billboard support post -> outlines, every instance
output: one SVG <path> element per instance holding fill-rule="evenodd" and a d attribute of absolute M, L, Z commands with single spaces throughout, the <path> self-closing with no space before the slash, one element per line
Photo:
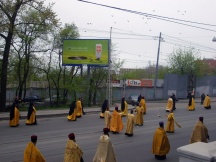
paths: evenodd
<path fill-rule="evenodd" d="M 91 98 L 89 94 L 90 94 L 90 87 L 91 89 L 90 85 L 91 87 L 90 82 L 90 66 L 87 65 L 87 83 L 88 81 L 87 93 L 89 97 L 88 98 L 88 106 L 91 106 Z"/>
<path fill-rule="evenodd" d="M 109 50 L 109 54 L 108 52 L 109 57 L 107 58 L 109 58 L 108 63 L 108 84 L 107 89 L 108 87 L 107 93 L 108 97 L 107 98 L 109 103 L 109 107 L 113 106 L 112 105 L 112 90 L 111 75 L 111 62 L 112 64 L 111 59 L 111 53 L 112 51 L 111 46 L 112 46 L 111 42 L 112 28 L 111 26 L 110 31 L 110 37 Z"/>

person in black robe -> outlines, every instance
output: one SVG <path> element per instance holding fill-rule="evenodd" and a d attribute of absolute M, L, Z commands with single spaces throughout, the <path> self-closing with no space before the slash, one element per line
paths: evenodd
<path fill-rule="evenodd" d="M 138 103 L 140 103 L 140 101 L 142 98 L 141 93 L 138 97 Z"/>
<path fill-rule="evenodd" d="M 14 117 L 14 110 L 17 105 L 16 102 L 13 102 L 13 103 L 10 109 L 10 119 L 11 121 Z"/>
<path fill-rule="evenodd" d="M 100 115 L 100 118 L 104 118 L 104 113 L 106 110 L 108 106 L 108 101 L 109 100 L 105 99 L 102 105 L 101 110 L 102 111 Z"/>
<path fill-rule="evenodd" d="M 192 102 L 192 99 L 193 97 L 190 93 L 189 97 L 189 101 L 188 106 L 191 106 Z"/>
<path fill-rule="evenodd" d="M 73 101 L 71 105 L 70 104 L 69 114 L 67 115 L 69 115 L 73 114 L 76 107 L 76 101 Z"/>
<path fill-rule="evenodd" d="M 121 101 L 121 112 L 124 112 L 125 108 L 125 98 L 123 97 Z"/>
<path fill-rule="evenodd" d="M 202 106 L 205 99 L 205 94 L 202 94 L 201 97 L 201 104 Z"/>
<path fill-rule="evenodd" d="M 177 100 L 178 101 L 176 98 L 175 94 L 173 92 L 171 97 L 173 101 L 173 105 L 172 109 L 175 110 L 176 110 L 175 104 Z"/>
<path fill-rule="evenodd" d="M 80 98 L 82 109 L 83 115 L 85 115 L 84 108 L 83 98 L 81 96 Z"/>
<path fill-rule="evenodd" d="M 30 102 L 27 115 L 27 120 L 30 120 L 30 118 L 32 114 L 32 113 L 34 110 L 34 102 Z M 35 115 L 35 122 L 31 124 L 37 125 L 36 114 Z"/>

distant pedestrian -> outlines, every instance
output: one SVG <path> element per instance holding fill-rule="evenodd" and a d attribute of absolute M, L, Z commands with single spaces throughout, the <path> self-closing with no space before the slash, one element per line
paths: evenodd
<path fill-rule="evenodd" d="M 34 103 L 35 102 L 30 102 L 28 109 L 27 120 L 26 121 L 26 125 L 37 125 L 36 113 L 36 109 Z"/>
<path fill-rule="evenodd" d="M 13 104 L 14 102 L 19 110 L 19 104 L 21 101 L 18 96 L 16 96 L 13 102 Z"/>
<path fill-rule="evenodd" d="M 167 101 L 166 110 L 166 112 L 170 112 L 171 111 L 173 107 L 173 103 L 172 96 L 170 96 Z"/>
<path fill-rule="evenodd" d="M 100 118 L 104 118 L 104 114 L 106 110 L 109 105 L 108 106 L 108 101 L 109 100 L 105 99 L 102 105 L 101 109 Z"/>
<path fill-rule="evenodd" d="M 190 143 L 200 142 L 204 142 L 207 143 L 209 139 L 208 130 L 204 124 L 203 121 L 204 118 L 203 117 L 199 117 L 199 119 L 195 126 L 194 125 L 193 131 L 191 135 Z"/>
<path fill-rule="evenodd" d="M 15 101 L 11 107 L 10 112 L 10 119 L 9 124 L 11 127 L 15 127 L 19 126 L 20 113 L 18 107 L 17 109 L 17 104 Z"/>
<path fill-rule="evenodd" d="M 194 111 L 195 109 L 195 101 L 192 95 L 189 96 L 188 110 L 190 111 Z"/>
<path fill-rule="evenodd" d="M 171 97 L 173 101 L 173 105 L 172 109 L 175 110 L 176 110 L 176 105 L 175 107 L 176 101 L 178 101 L 176 98 L 175 94 L 173 92 Z"/>
<path fill-rule="evenodd" d="M 76 117 L 78 118 L 82 117 L 83 113 L 82 111 L 82 107 L 81 98 L 79 98 L 76 102 Z"/>
<path fill-rule="evenodd" d="M 140 102 L 141 108 L 142 106 L 144 111 L 143 114 L 146 114 L 146 108 L 147 110 L 146 106 L 146 102 L 144 96 L 142 96 Z"/>
<path fill-rule="evenodd" d="M 68 139 L 65 149 L 64 158 L 64 162 L 84 162 L 83 157 L 82 159 L 83 153 L 83 152 L 76 142 L 75 138 L 75 134 L 74 133 L 70 133 L 68 136 L 69 139 Z"/>
<path fill-rule="evenodd" d="M 82 97 L 80 97 L 81 104 L 82 108 L 83 115 L 87 114 L 84 112 L 84 101 Z"/>
<path fill-rule="evenodd" d="M 115 109 L 112 114 L 110 128 L 110 132 L 111 130 L 114 134 L 118 133 L 123 130 L 124 126 L 122 120 L 122 118 L 118 111 L 118 107 L 116 105 Z"/>
<path fill-rule="evenodd" d="M 128 105 L 124 97 L 123 97 L 121 101 L 121 116 L 126 116 L 128 113 Z"/>
<path fill-rule="evenodd" d="M 201 96 L 201 105 L 202 105 L 205 99 L 205 95 L 204 92 Z"/>
<path fill-rule="evenodd" d="M 208 94 L 207 94 L 204 100 L 204 108 L 207 109 L 211 109 L 211 100 Z"/>
<path fill-rule="evenodd" d="M 166 132 L 169 133 L 174 133 L 174 124 L 175 122 L 173 110 L 171 108 L 169 115 L 166 115 L 167 117 Z"/>
<path fill-rule="evenodd" d="M 107 107 L 106 112 L 105 110 L 104 114 L 105 128 L 108 128 L 109 132 L 110 130 L 111 118 L 111 114 L 109 110 L 109 107 Z"/>
<path fill-rule="evenodd" d="M 37 137 L 36 135 L 32 135 L 31 138 L 31 142 L 28 143 L 24 151 L 24 162 L 43 162 L 47 161 L 45 159 L 39 150 L 36 146 L 37 141 Z"/>
<path fill-rule="evenodd" d="M 75 102 L 74 100 L 70 106 L 69 112 L 67 118 L 69 121 L 76 121 L 76 100 Z"/>
<path fill-rule="evenodd" d="M 117 161 L 116 158 L 115 152 L 109 136 L 109 130 L 106 128 L 104 128 L 103 131 L 104 132 L 101 136 L 99 140 L 99 144 L 98 144 L 96 152 L 93 159 L 93 162 L 115 162 Z"/>
<path fill-rule="evenodd" d="M 154 157 L 158 160 L 164 160 L 166 159 L 166 155 L 168 154 L 170 150 L 170 146 L 168 138 L 166 133 L 164 129 L 164 124 L 163 122 L 159 122 L 159 128 L 157 128 L 154 134 L 152 146 L 152 153 L 156 156 Z"/>
<path fill-rule="evenodd" d="M 130 114 L 127 115 L 127 119 L 126 130 L 125 136 L 126 135 L 130 137 L 133 136 L 133 130 L 135 123 L 135 117 L 133 113 L 133 108 L 131 111 L 130 109 Z"/>
<path fill-rule="evenodd" d="M 142 98 L 141 93 L 138 97 L 137 101 L 138 101 L 139 104 L 141 99 Z"/>
<path fill-rule="evenodd" d="M 135 125 L 138 126 L 143 126 L 144 121 L 144 117 L 143 116 L 144 111 L 143 106 L 142 108 L 140 103 L 137 103 L 137 106 L 135 110 L 136 113 L 135 118 Z"/>

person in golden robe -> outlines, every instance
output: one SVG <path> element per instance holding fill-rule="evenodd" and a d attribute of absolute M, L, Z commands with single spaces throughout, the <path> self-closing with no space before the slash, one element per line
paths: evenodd
<path fill-rule="evenodd" d="M 140 102 L 142 108 L 143 106 L 144 111 L 143 114 L 146 114 L 146 108 L 147 110 L 146 106 L 146 102 L 144 96 L 142 96 Z"/>
<path fill-rule="evenodd" d="M 121 116 L 126 116 L 128 113 L 128 106 L 127 101 L 126 103 L 124 96 L 121 101 Z"/>
<path fill-rule="evenodd" d="M 195 101 L 192 95 L 189 96 L 188 110 L 190 111 L 194 111 L 195 109 Z"/>
<path fill-rule="evenodd" d="M 45 159 L 39 150 L 36 146 L 37 141 L 37 137 L 36 135 L 32 135 L 31 138 L 31 142 L 28 143 L 24 151 L 24 162 L 43 162 L 47 161 Z"/>
<path fill-rule="evenodd" d="M 137 106 L 135 110 L 136 113 L 135 118 L 135 125 L 138 126 L 143 126 L 144 120 L 144 119 L 143 115 L 144 111 L 143 107 L 141 107 L 141 104 L 137 103 Z"/>
<path fill-rule="evenodd" d="M 166 159 L 166 155 L 168 154 L 170 150 L 170 146 L 168 138 L 166 133 L 164 129 L 164 124 L 163 122 L 159 122 L 159 128 L 157 128 L 154 134 L 152 146 L 152 153 L 156 156 L 154 157 L 158 160 L 162 160 Z"/>
<path fill-rule="evenodd" d="M 11 127 L 15 127 L 19 126 L 19 121 L 20 115 L 19 111 L 17 107 L 17 104 L 14 102 L 10 110 L 10 119 L 9 124 Z"/>
<path fill-rule="evenodd" d="M 81 98 L 79 98 L 76 103 L 76 117 L 78 118 L 82 117 L 83 113 L 82 111 L 82 107 Z"/>
<path fill-rule="evenodd" d="M 171 108 L 169 115 L 166 115 L 167 117 L 166 132 L 169 133 L 174 133 L 174 124 L 175 122 L 173 110 Z"/>
<path fill-rule="evenodd" d="M 73 101 L 70 107 L 70 108 L 67 118 L 69 121 L 76 121 L 76 103 L 77 102 Z"/>
<path fill-rule="evenodd" d="M 82 159 L 83 153 L 83 152 L 79 146 L 77 144 L 75 139 L 75 135 L 74 133 L 70 133 L 68 136 L 69 139 L 68 139 L 65 150 L 64 157 L 64 162 L 83 162 L 83 157 Z"/>
<path fill-rule="evenodd" d="M 205 109 L 211 109 L 211 100 L 208 94 L 205 96 L 204 103 L 205 104 L 203 104 Z"/>
<path fill-rule="evenodd" d="M 100 118 L 104 118 L 104 114 L 106 110 L 109 105 L 108 106 L 108 101 L 109 100 L 105 99 L 102 105 L 101 109 Z"/>
<path fill-rule="evenodd" d="M 118 107 L 116 105 L 115 109 L 112 114 L 110 126 L 110 132 L 111 130 L 114 134 L 117 133 L 118 133 L 123 130 L 124 126 L 122 120 L 122 118 L 118 111 Z"/>
<path fill-rule="evenodd" d="M 105 128 L 108 128 L 110 130 L 111 116 L 111 114 L 109 110 L 109 107 L 107 107 L 106 112 L 105 110 L 104 114 Z"/>
<path fill-rule="evenodd" d="M 133 130 L 135 122 L 135 117 L 133 113 L 133 109 L 132 111 L 131 109 L 130 114 L 127 115 L 127 120 L 126 131 L 125 135 L 129 136 L 129 137 L 133 136 Z"/>
<path fill-rule="evenodd" d="M 27 118 L 26 123 L 26 125 L 37 125 L 36 114 L 36 110 L 33 102 L 30 102 L 28 110 Z"/>
<path fill-rule="evenodd" d="M 101 135 L 97 149 L 93 159 L 93 162 L 114 162 L 118 161 L 116 159 L 115 152 L 112 145 L 111 141 L 109 137 L 109 130 L 106 128 L 103 129 L 104 134 L 102 135 Z"/>
<path fill-rule="evenodd" d="M 190 143 L 200 142 L 204 142 L 207 143 L 209 139 L 208 130 L 204 124 L 203 121 L 204 118 L 203 117 L 199 117 L 199 119 L 195 126 L 194 126 L 192 134 L 191 133 Z"/>
<path fill-rule="evenodd" d="M 170 112 L 171 109 L 172 111 L 173 106 L 173 102 L 172 97 L 171 95 L 168 99 L 166 107 L 166 112 Z"/>

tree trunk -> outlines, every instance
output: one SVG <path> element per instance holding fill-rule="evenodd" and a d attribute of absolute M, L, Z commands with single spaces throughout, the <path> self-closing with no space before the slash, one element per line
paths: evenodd
<path fill-rule="evenodd" d="M 2 69 L 1 76 L 1 83 L 0 98 L 1 98 L 0 107 L 1 110 L 5 110 L 6 106 L 6 94 L 7 78 L 7 74 L 8 60 L 10 51 L 10 47 L 13 33 L 11 32 L 9 32 L 7 38 L 6 37 L 6 42 L 3 55 L 2 67 L 1 71 Z"/>

